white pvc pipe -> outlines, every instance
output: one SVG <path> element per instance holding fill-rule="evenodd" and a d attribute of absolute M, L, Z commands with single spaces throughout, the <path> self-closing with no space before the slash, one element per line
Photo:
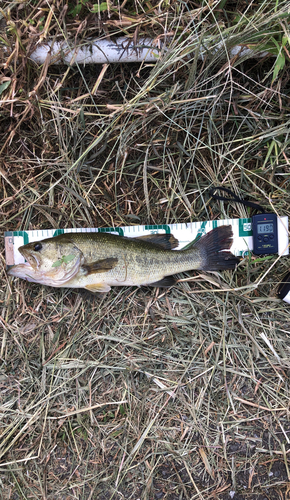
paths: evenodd
<path fill-rule="evenodd" d="M 140 38 L 135 46 L 133 40 L 125 37 L 120 37 L 115 41 L 111 41 L 106 39 L 98 40 L 93 40 L 82 46 L 76 47 L 70 46 L 65 42 L 53 42 L 49 41 L 37 47 L 31 55 L 30 58 L 38 64 L 43 64 L 50 51 L 51 60 L 48 64 L 93 64 L 115 63 L 122 62 L 156 62 L 162 49 L 162 43 L 159 48 L 155 41 L 149 38 Z"/>
<path fill-rule="evenodd" d="M 140 38 L 135 46 L 134 40 L 125 37 L 121 37 L 113 41 L 106 39 L 96 40 L 92 40 L 81 46 L 75 47 L 73 45 L 69 46 L 67 42 L 61 41 L 48 41 L 38 46 L 29 57 L 38 64 L 44 64 L 48 54 L 50 54 L 50 59 L 49 64 L 97 64 L 125 62 L 155 62 L 158 60 L 162 50 L 167 50 L 166 46 L 162 42 L 147 38 Z M 230 58 L 236 55 L 262 58 L 270 54 L 263 52 L 257 53 L 245 46 L 238 46 L 232 48 L 229 53 Z M 209 50 L 216 52 L 222 48 L 223 44 L 219 43 L 213 48 Z M 205 50 L 201 48 L 199 58 L 204 60 L 205 54 Z"/>

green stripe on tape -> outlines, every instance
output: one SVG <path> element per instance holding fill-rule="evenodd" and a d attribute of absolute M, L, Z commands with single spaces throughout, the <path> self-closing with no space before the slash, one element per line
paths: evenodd
<path fill-rule="evenodd" d="M 208 221 L 203 221 L 201 224 L 199 229 L 198 230 L 196 238 L 199 236 L 201 236 L 205 234 L 205 229 L 207 222 Z"/>
<path fill-rule="evenodd" d="M 53 237 L 63 234 L 64 234 L 64 230 L 62 229 L 58 229 L 53 233 Z"/>
<path fill-rule="evenodd" d="M 23 237 L 23 243 L 24 245 L 28 243 L 29 243 L 29 237 L 27 232 L 23 231 L 13 231 L 13 236 Z"/>

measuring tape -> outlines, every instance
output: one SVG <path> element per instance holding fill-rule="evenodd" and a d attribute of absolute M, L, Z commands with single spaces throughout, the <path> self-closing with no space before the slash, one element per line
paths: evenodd
<path fill-rule="evenodd" d="M 81 233 L 94 232 L 108 232 L 122 236 L 137 238 L 144 235 L 163 233 L 172 234 L 178 239 L 179 243 L 178 249 L 180 250 L 191 242 L 197 237 L 207 233 L 214 228 L 224 225 L 231 225 L 233 232 L 233 244 L 230 251 L 237 256 L 243 256 L 249 251 L 253 250 L 252 218 L 244 218 L 242 219 L 228 219 L 186 223 L 159 225 L 149 225 L 127 226 L 112 228 L 84 228 L 62 229 L 50 229 L 26 231 L 11 231 L 5 232 L 5 243 L 6 265 L 9 266 L 16 264 L 24 263 L 24 258 L 18 251 L 19 247 L 28 243 L 43 240 L 43 239 L 57 236 L 61 234 L 75 232 Z M 286 216 L 277 219 L 278 239 L 278 255 L 289 255 L 288 217 Z"/>

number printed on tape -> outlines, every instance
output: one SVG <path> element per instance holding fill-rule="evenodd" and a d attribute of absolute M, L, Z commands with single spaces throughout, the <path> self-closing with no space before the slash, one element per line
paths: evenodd
<path fill-rule="evenodd" d="M 62 229 L 57 230 L 53 229 L 49 229 L 26 231 L 10 231 L 5 233 L 5 242 L 6 266 L 23 263 L 25 258 L 18 251 L 19 246 L 32 242 L 51 237 L 64 233 L 77 232 L 111 232 L 130 237 L 137 237 L 150 234 L 167 233 L 171 233 L 179 240 L 178 251 L 193 241 L 197 236 L 201 236 L 211 230 L 215 227 L 223 225 L 231 225 L 233 232 L 233 243 L 230 251 L 237 256 L 243 256 L 245 252 L 253 250 L 253 237 L 241 232 L 247 233 L 251 232 L 252 228 L 251 219 L 247 219 L 227 219 L 211 221 L 197 221 L 189 223 L 180 223 L 164 225 L 127 226 L 114 228 L 94 228 Z M 288 217 L 278 217 L 278 229 L 279 255 L 288 255 L 289 251 L 288 222 Z"/>
<path fill-rule="evenodd" d="M 251 231 L 252 227 L 252 223 L 250 222 L 245 223 L 243 225 L 243 229 L 246 233 L 246 231 Z"/>

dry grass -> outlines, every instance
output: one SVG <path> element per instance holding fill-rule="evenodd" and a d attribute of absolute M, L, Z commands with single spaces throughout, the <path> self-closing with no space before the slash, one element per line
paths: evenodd
<path fill-rule="evenodd" d="M 2 499 L 169 499 L 287 499 L 290 479 L 288 456 L 290 445 L 289 400 L 289 305 L 275 298 L 275 287 L 289 267 L 288 258 L 245 259 L 235 273 L 186 273 L 184 281 L 168 291 L 158 289 L 116 288 L 105 295 L 94 295 L 76 290 L 58 290 L 7 278 L 2 252 L 1 293 L 1 397 L 0 486 Z M 272 36 L 278 43 L 287 28 L 286 2 L 184 2 L 125 2 L 114 11 L 90 14 L 86 3 L 77 17 L 69 13 L 72 4 L 48 1 L 16 3 L 4 2 L 1 24 L 1 83 L 11 82 L 1 95 L 1 230 L 186 222 L 248 215 L 245 207 L 211 200 L 207 189 L 221 184 L 281 215 L 290 215 L 289 166 L 289 61 L 273 82 L 276 58 L 229 58 L 227 51 L 236 44 L 251 43 L 257 48 Z M 102 73 L 97 93 L 91 93 L 103 68 L 95 67 L 36 67 L 28 58 L 36 43 L 47 36 L 77 38 L 121 34 L 161 36 L 166 32 L 174 35 L 169 50 L 156 65 L 109 65 Z M 210 40 L 211 49 L 203 61 L 197 57 L 205 40 Z M 217 53 L 212 50 L 221 40 L 225 42 Z M 131 19 L 125 26 L 121 15 Z"/>

